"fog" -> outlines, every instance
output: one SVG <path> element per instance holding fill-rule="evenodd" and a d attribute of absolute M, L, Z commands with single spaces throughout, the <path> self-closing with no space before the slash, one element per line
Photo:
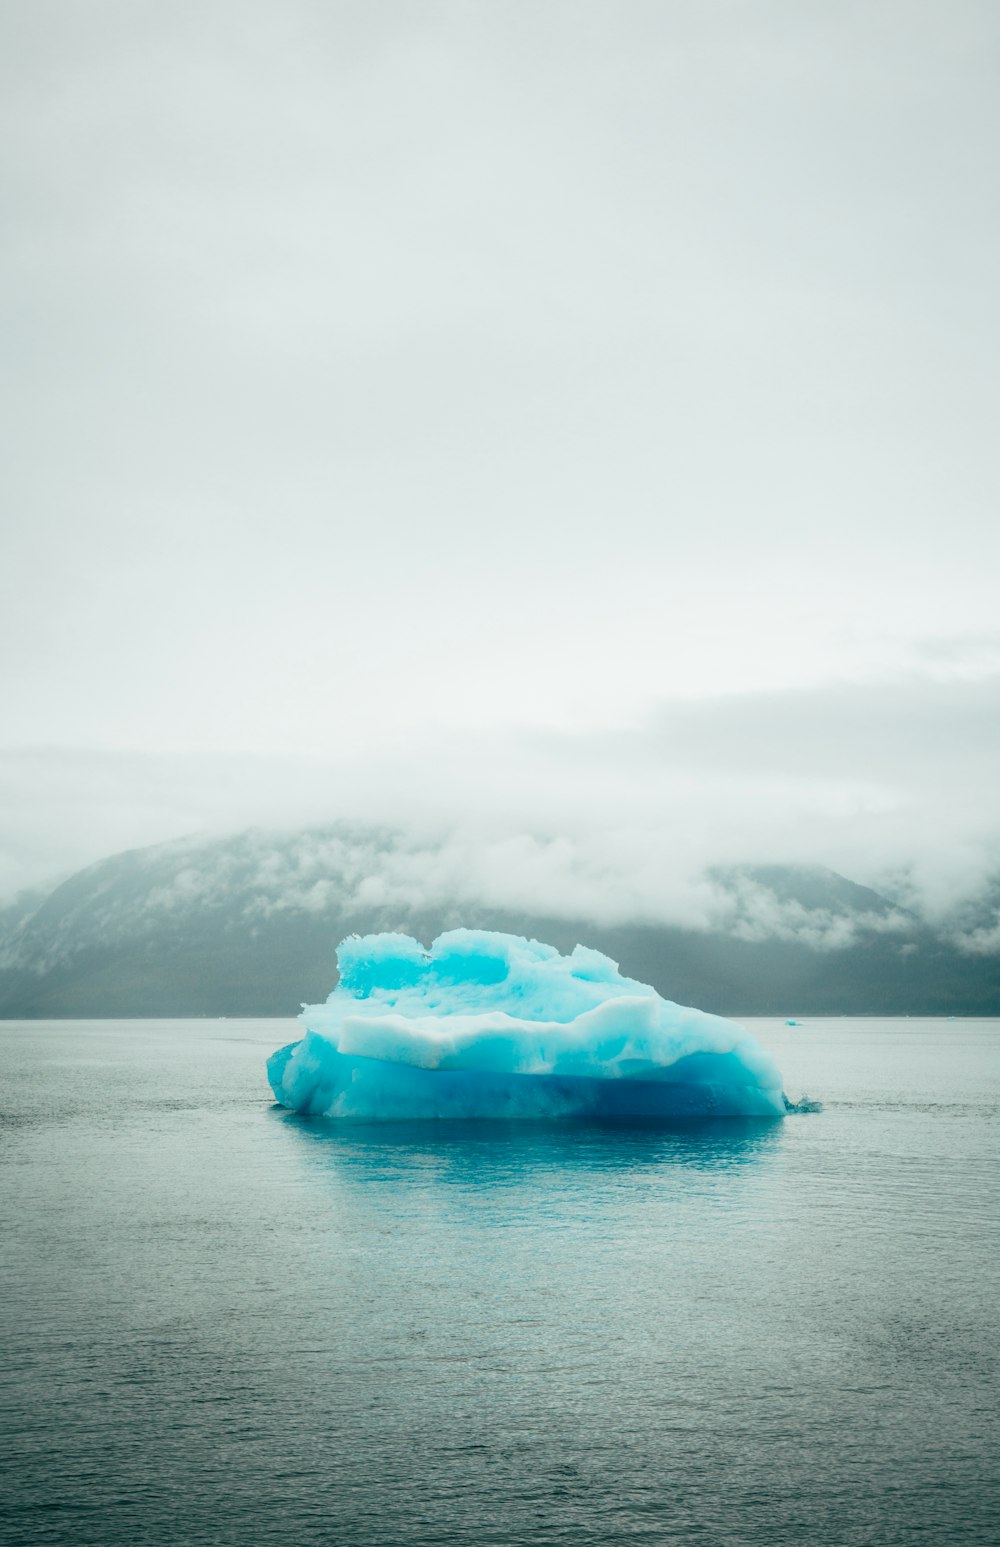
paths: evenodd
<path fill-rule="evenodd" d="M 1000 866 L 1000 830 L 994 793 L 1000 785 L 1000 675 L 975 681 L 929 683 L 922 678 L 663 705 L 644 723 L 604 733 L 442 733 L 410 737 L 399 753 L 332 760 L 160 758 L 45 750 L 8 755 L 0 763 L 2 808 L 17 815 L 4 829 L 5 890 L 37 884 L 113 851 L 190 834 L 234 831 L 249 825 L 288 829 L 346 819 L 403 833 L 404 839 L 368 870 L 367 902 L 407 897 L 416 904 L 466 896 L 506 907 L 533 907 L 600 920 L 639 918 L 705 923 L 715 905 L 704 875 L 715 864 L 822 863 L 934 915 L 975 893 Z"/>

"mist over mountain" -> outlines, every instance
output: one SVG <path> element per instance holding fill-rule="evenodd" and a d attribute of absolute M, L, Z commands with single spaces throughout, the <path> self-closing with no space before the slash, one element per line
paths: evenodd
<path fill-rule="evenodd" d="M 607 887 L 613 904 L 602 908 L 595 874 L 579 887 L 579 907 L 567 906 L 577 856 L 565 838 L 502 838 L 491 844 L 452 831 L 430 836 L 380 826 L 340 823 L 288 833 L 252 829 L 228 837 L 195 838 L 117 854 L 78 872 L 49 892 L 26 893 L 0 910 L 0 1015 L 6 1018 L 295 1014 L 301 1002 L 325 999 L 336 979 L 335 945 L 345 935 L 397 928 L 428 942 L 442 930 L 466 924 L 537 936 L 567 951 L 579 941 L 602 950 L 665 996 L 723 1014 L 1000 1014 L 1000 878 L 944 918 L 926 919 L 901 897 L 886 895 L 820 866 L 766 865 L 716 866 L 672 893 L 669 911 L 654 917 Z"/>

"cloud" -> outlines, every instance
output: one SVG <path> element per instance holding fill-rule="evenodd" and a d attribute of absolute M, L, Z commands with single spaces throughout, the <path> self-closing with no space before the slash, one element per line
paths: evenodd
<path fill-rule="evenodd" d="M 1000 912 L 996 913 L 993 925 L 965 932 L 960 930 L 952 936 L 955 944 L 963 951 L 972 956 L 1000 954 Z"/>
<path fill-rule="evenodd" d="M 594 918 L 718 922 L 719 898 L 706 874 L 715 864 L 821 863 L 941 917 L 1000 868 L 1000 680 L 999 676 L 973 681 L 898 680 L 662 705 L 644 724 L 599 733 L 426 734 L 398 751 L 333 761 L 177 758 L 39 750 L 0 757 L 0 796 L 11 817 L 0 833 L 7 892 L 77 867 L 115 850 L 203 832 L 233 831 L 252 825 L 293 829 L 337 820 L 361 824 L 365 832 L 329 839 L 315 852 L 304 839 L 287 889 L 321 907 L 325 875 L 335 872 L 365 905 L 479 899 L 504 908 L 528 908 Z M 750 930 L 763 901 L 746 894 L 746 919 L 731 926 Z M 771 932 L 802 927 L 792 916 L 764 921 Z"/>

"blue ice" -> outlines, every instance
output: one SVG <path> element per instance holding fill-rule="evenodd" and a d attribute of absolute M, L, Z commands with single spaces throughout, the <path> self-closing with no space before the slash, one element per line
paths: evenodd
<path fill-rule="evenodd" d="M 789 1110 L 779 1069 L 747 1031 L 729 1020 L 665 1000 L 653 988 L 620 975 L 616 962 L 579 944 L 568 957 L 537 941 L 493 932 L 459 929 L 440 935 L 429 949 L 406 934 L 351 936 L 338 947 L 340 981 L 324 1004 L 302 1007 L 303 1038 L 272 1054 L 267 1074 L 277 1102 L 299 1113 L 358 1120 L 568 1118 L 782 1117 Z"/>

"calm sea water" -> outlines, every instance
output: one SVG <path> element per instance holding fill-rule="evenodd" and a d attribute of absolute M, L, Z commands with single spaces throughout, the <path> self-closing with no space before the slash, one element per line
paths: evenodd
<path fill-rule="evenodd" d="M 789 1092 L 822 1098 L 825 1112 L 772 1124 L 728 1122 L 676 1132 L 588 1127 L 418 1127 L 352 1130 L 273 1109 L 263 1075 L 263 1056 L 296 1033 L 291 1022 L 253 1021 L 2 1024 L 2 1378 L 0 1538 L 17 1543 L 329 1543 L 341 1547 L 513 1547 L 517 1544 L 995 1544 L 1000 1538 L 998 1125 L 1000 1021 L 821 1020 L 796 1028 L 748 1022 L 783 1065 Z"/>

